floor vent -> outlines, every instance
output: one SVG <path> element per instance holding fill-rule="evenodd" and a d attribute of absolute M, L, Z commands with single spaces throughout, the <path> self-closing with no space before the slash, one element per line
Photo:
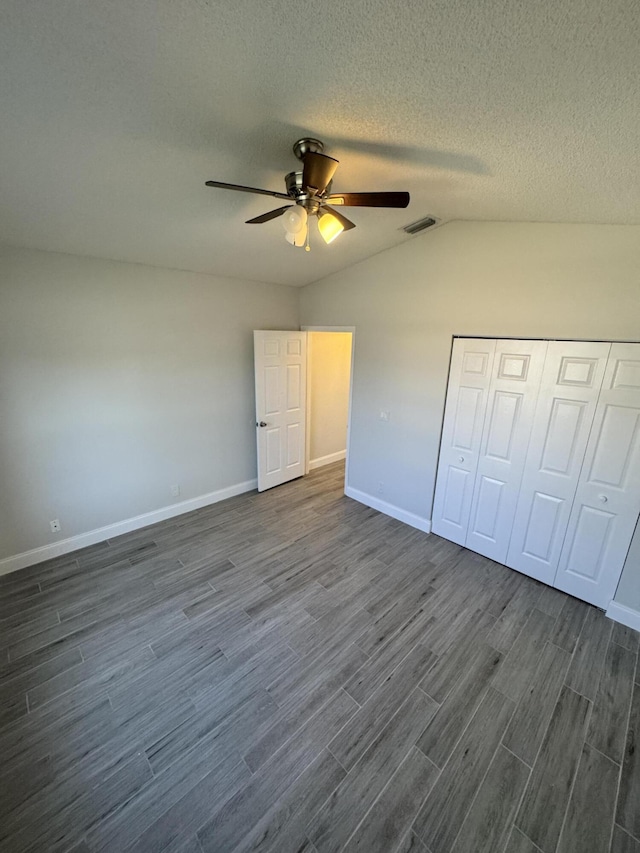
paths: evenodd
<path fill-rule="evenodd" d="M 440 221 L 435 218 L 430 216 L 428 216 L 403 227 L 402 230 L 411 235 L 414 235 L 434 226 Z"/>

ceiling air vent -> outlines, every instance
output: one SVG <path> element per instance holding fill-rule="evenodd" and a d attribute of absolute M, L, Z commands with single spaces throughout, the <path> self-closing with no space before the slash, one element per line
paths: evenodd
<path fill-rule="evenodd" d="M 438 224 L 438 220 L 432 216 L 427 216 L 402 228 L 407 234 L 414 235 L 432 227 Z"/>

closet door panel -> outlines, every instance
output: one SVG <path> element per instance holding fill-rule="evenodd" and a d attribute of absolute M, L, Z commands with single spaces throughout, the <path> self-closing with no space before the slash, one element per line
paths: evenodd
<path fill-rule="evenodd" d="M 480 450 L 466 546 L 498 562 L 505 562 L 511 534 L 514 515 L 526 457 L 547 346 L 546 341 L 497 340 L 483 434 Z"/>
<path fill-rule="evenodd" d="M 554 582 L 583 461 L 611 345 L 607 343 L 552 341 L 548 346 L 534 419 L 506 561 L 507 565 L 550 585 Z"/>
<path fill-rule="evenodd" d="M 448 386 L 432 518 L 432 528 L 433 532 L 461 545 L 465 543 L 484 421 L 496 341 L 491 339 L 454 339 Z"/>
<path fill-rule="evenodd" d="M 606 608 L 613 597 L 640 511 L 640 344 L 613 344 L 608 362 L 581 474 L 554 585 L 563 590 L 597 606 Z"/>

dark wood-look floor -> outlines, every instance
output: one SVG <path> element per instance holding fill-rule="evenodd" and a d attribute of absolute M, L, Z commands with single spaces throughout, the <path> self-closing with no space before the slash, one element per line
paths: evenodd
<path fill-rule="evenodd" d="M 634 749 L 640 722 L 638 634 L 610 621 L 598 610 L 434 536 L 427 536 L 342 496 L 343 467 L 337 464 L 262 495 L 252 493 L 0 579 L 1 774 L 0 849 L 5 851 L 221 853 L 254 850 L 275 853 L 428 853 L 640 853 L 640 753 Z"/>

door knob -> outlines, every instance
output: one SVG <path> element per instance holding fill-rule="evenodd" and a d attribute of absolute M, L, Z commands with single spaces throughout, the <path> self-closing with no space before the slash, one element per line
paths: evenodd
<path fill-rule="evenodd" d="M 258 422 L 260 423 L 256 422 L 256 426 L 258 426 L 262 428 L 267 426 L 267 423 L 263 421 Z"/>
<path fill-rule="evenodd" d="M 461 462 L 461 463 L 465 461 L 465 460 L 464 456 L 459 456 L 459 462 Z"/>
<path fill-rule="evenodd" d="M 606 495 L 600 495 L 599 498 L 600 501 L 604 503 L 605 503 L 609 500 L 608 499 Z"/>

